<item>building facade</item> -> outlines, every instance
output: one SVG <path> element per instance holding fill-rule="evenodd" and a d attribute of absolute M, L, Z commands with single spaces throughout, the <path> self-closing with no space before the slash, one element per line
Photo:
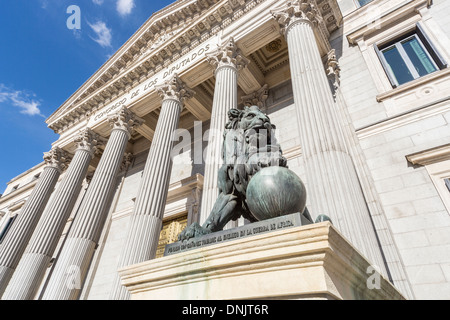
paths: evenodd
<path fill-rule="evenodd" d="M 337 228 L 407 299 L 450 299 L 450 75 L 449 2 L 444 0 L 294 0 L 180 0 L 156 13 L 79 89 L 47 119 L 48 126 L 61 136 L 44 156 L 45 161 L 10 181 L 0 201 L 0 293 L 3 299 L 128 299 L 130 294 L 121 285 L 117 270 L 122 267 L 161 257 L 166 243 L 172 243 L 187 224 L 205 221 L 218 194 L 217 172 L 221 162 L 222 136 L 229 109 L 257 104 L 277 127 L 276 134 L 290 168 L 304 181 L 308 194 L 307 207 L 313 218 L 326 214 Z M 242 225 L 249 222 L 239 219 L 226 227 Z"/>

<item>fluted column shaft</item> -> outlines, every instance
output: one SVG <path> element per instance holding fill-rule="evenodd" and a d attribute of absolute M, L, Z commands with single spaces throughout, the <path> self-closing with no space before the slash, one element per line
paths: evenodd
<path fill-rule="evenodd" d="M 209 132 L 207 151 L 205 162 L 204 182 L 201 209 L 199 223 L 202 225 L 208 217 L 219 194 L 218 184 L 218 172 L 223 163 L 222 157 L 223 135 L 224 129 L 228 119 L 228 111 L 238 106 L 237 94 L 238 90 L 238 71 L 246 66 L 249 62 L 245 57 L 241 56 L 240 51 L 234 43 L 233 37 L 226 43 L 207 56 L 210 62 L 216 67 L 215 76 L 216 80 L 213 101 Z"/>
<path fill-rule="evenodd" d="M 223 67 L 217 71 L 214 96 L 210 124 L 206 158 L 205 161 L 205 170 L 203 192 L 200 219 L 200 225 L 207 219 L 217 198 L 219 193 L 217 184 L 218 178 L 218 172 L 223 163 L 222 156 L 223 130 L 228 119 L 228 111 L 233 108 L 237 108 L 237 69 L 230 67 Z"/>
<path fill-rule="evenodd" d="M 306 0 L 299 0 L 289 3 L 286 9 L 274 14 L 281 26 L 287 40 L 289 53 L 293 93 L 298 118 L 305 169 L 308 186 L 308 194 L 310 201 L 309 210 L 314 216 L 325 215 L 329 216 L 334 224 L 363 254 L 384 271 L 385 266 L 367 206 L 353 162 L 347 149 L 337 111 L 316 40 L 314 29 L 317 24 L 321 22 L 321 18 L 314 6 L 314 1 Z"/>
<path fill-rule="evenodd" d="M 65 153 L 60 148 L 55 148 L 45 154 L 44 159 L 47 164 L 31 194 L 15 220 L 0 246 L 0 297 L 4 292 L 9 282 L 31 237 L 56 184 L 61 173 L 65 165 L 66 157 Z"/>
<path fill-rule="evenodd" d="M 97 244 L 106 218 L 106 207 L 108 206 L 127 143 L 131 135 L 130 133 L 136 123 L 135 116 L 124 107 L 118 114 L 110 117 L 110 121 L 113 126 L 112 132 L 85 196 L 62 249 L 42 299 L 47 300 L 73 300 L 78 298 Z M 140 124 L 143 121 L 139 119 Z"/>
<path fill-rule="evenodd" d="M 161 231 L 172 166 L 172 151 L 174 140 L 173 138 L 178 126 L 183 100 L 191 96 L 193 92 L 183 84 L 176 74 L 172 79 L 157 89 L 163 99 L 160 114 L 137 195 L 135 207 L 130 219 L 130 223 L 119 261 L 119 268 L 149 260 L 155 257 Z M 117 273 L 111 296 L 112 300 L 128 300 L 130 296 L 126 288 L 120 284 L 120 279 Z"/>
<path fill-rule="evenodd" d="M 2 299 L 15 300 L 28 300 L 33 299 L 41 283 L 56 247 L 79 194 L 91 160 L 97 145 L 103 139 L 88 129 L 79 134 L 75 140 L 77 147 L 75 154 L 51 201 L 45 210 L 28 245 L 5 293 Z"/>

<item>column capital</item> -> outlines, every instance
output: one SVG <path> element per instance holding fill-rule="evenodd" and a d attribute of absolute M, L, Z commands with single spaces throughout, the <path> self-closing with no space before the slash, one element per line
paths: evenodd
<path fill-rule="evenodd" d="M 281 29 L 281 33 L 286 36 L 290 28 L 297 23 L 302 22 L 307 22 L 314 26 L 318 26 L 318 25 L 322 19 L 321 15 L 319 11 L 316 7 L 314 0 L 295 0 L 291 1 L 287 1 L 285 5 L 278 9 L 271 12 L 273 17 L 279 24 Z"/>
<path fill-rule="evenodd" d="M 340 72 L 341 70 L 337 58 L 336 54 L 335 49 L 333 49 L 328 52 L 325 63 L 326 73 L 329 79 L 333 82 L 333 86 L 335 91 L 340 87 Z"/>
<path fill-rule="evenodd" d="M 81 130 L 73 140 L 76 145 L 76 150 L 83 150 L 88 152 L 92 155 L 97 151 L 99 147 L 106 144 L 106 139 L 97 134 L 89 128 L 84 128 L 86 129 Z"/>
<path fill-rule="evenodd" d="M 182 104 L 184 100 L 192 97 L 196 93 L 186 85 L 180 78 L 177 74 L 174 74 L 171 79 L 168 80 L 163 83 L 155 88 L 157 92 L 163 101 L 166 100 L 174 100 Z"/>
<path fill-rule="evenodd" d="M 268 85 L 266 84 L 263 86 L 258 90 L 248 95 L 242 97 L 241 100 L 244 105 L 249 107 L 254 105 L 258 106 L 261 110 L 265 110 L 266 108 L 266 101 L 268 97 Z"/>
<path fill-rule="evenodd" d="M 233 37 L 230 37 L 225 43 L 220 46 L 214 51 L 206 54 L 207 61 L 215 67 L 216 71 L 223 67 L 227 67 L 232 68 L 238 71 L 244 68 L 248 65 L 250 61 L 242 55 L 240 49 L 236 45 Z"/>
<path fill-rule="evenodd" d="M 48 152 L 44 153 L 44 157 L 43 157 L 46 164 L 46 167 L 51 167 L 56 169 L 60 172 L 61 172 L 66 169 L 69 161 L 70 161 L 70 157 L 68 153 L 58 147 L 54 147 Z"/>
<path fill-rule="evenodd" d="M 143 124 L 144 120 L 139 117 L 125 107 L 122 107 L 117 113 L 108 116 L 108 120 L 113 130 L 121 130 L 127 132 L 130 138 L 135 129 Z"/>
<path fill-rule="evenodd" d="M 125 153 L 120 167 L 120 171 L 127 171 L 132 162 L 134 158 L 134 154 L 132 153 Z"/>

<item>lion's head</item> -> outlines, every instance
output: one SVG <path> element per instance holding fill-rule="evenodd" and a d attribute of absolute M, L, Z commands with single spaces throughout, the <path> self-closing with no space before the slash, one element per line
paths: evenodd
<path fill-rule="evenodd" d="M 243 110 L 235 109 L 230 110 L 228 114 L 230 121 L 226 124 L 226 135 L 230 129 L 235 131 L 234 135 L 238 134 L 245 138 L 246 142 L 251 144 L 256 139 L 260 140 L 258 144 L 271 145 L 275 141 L 272 141 L 273 133 L 275 126 L 271 124 L 269 117 L 262 112 L 257 106 L 245 107 Z"/>
<path fill-rule="evenodd" d="M 274 132 L 275 126 L 271 124 L 269 117 L 262 112 L 256 105 L 249 107 L 245 107 L 243 110 L 235 109 L 230 110 L 228 114 L 230 120 L 227 124 L 224 136 L 224 149 L 223 158 L 226 164 L 231 165 L 238 163 L 247 164 L 253 163 L 252 168 L 247 166 L 248 172 L 253 172 L 258 169 L 253 166 L 261 167 L 269 165 L 269 163 L 280 163 L 279 159 L 281 159 L 282 166 L 285 166 L 285 160 L 283 160 L 280 146 L 276 140 Z"/>
<path fill-rule="evenodd" d="M 239 117 L 239 129 L 246 131 L 252 129 L 256 131 L 262 130 L 264 129 L 270 131 L 272 130 L 272 126 L 270 120 L 267 115 L 266 115 L 256 106 L 252 106 L 250 107 L 246 107 L 240 112 Z"/>
<path fill-rule="evenodd" d="M 222 190 L 232 187 L 224 185 L 228 181 L 233 183 L 235 188 L 240 194 L 245 196 L 247 186 L 252 176 L 262 168 L 270 166 L 287 166 L 287 160 L 282 156 L 282 152 L 280 146 L 276 140 L 274 131 L 275 126 L 271 124 L 269 117 L 262 112 L 256 105 L 249 107 L 245 107 L 243 110 L 235 109 L 230 110 L 228 114 L 229 118 L 224 135 L 223 159 L 225 164 L 223 177 Z"/>

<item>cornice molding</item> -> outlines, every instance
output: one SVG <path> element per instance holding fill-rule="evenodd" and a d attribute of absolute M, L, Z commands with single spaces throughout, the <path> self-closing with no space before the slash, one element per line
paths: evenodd
<path fill-rule="evenodd" d="M 448 108 L 448 101 L 450 97 L 446 97 L 433 102 L 432 102 L 408 111 L 397 114 L 357 129 L 355 131 L 359 139 L 364 139 L 397 128 L 437 115 L 443 114 Z"/>
<path fill-rule="evenodd" d="M 18 210 L 20 210 L 24 205 L 26 201 L 26 199 L 22 199 L 18 201 L 17 201 L 12 204 L 7 208 L 10 213 L 11 216 L 18 214 Z"/>
<path fill-rule="evenodd" d="M 416 153 L 406 156 L 406 158 L 411 164 L 415 165 L 419 165 L 423 166 L 441 161 L 450 160 L 450 144 L 444 145 L 429 149 Z"/>
<path fill-rule="evenodd" d="M 57 133 L 61 134 L 84 120 L 88 120 L 91 114 L 130 91 L 156 74 L 185 54 L 192 51 L 200 45 L 240 18 L 259 4 L 267 0 L 179 0 L 151 16 L 143 26 L 92 76 L 65 102 L 46 120 L 48 127 Z M 336 0 L 315 0 L 324 21 L 325 31 L 330 32 L 335 31 L 343 20 Z"/>
<path fill-rule="evenodd" d="M 406 16 L 413 14 L 420 15 L 419 10 L 424 7 L 428 7 L 432 4 L 430 0 L 415 0 L 405 4 L 401 4 L 399 7 L 386 9 L 386 12 L 380 12 L 380 16 L 378 17 L 376 22 L 370 21 L 369 22 L 358 26 L 354 29 L 349 31 L 346 36 L 349 43 L 353 45 L 357 44 L 362 39 L 369 37 L 373 34 L 376 34 L 382 28 L 399 22 L 405 19 Z M 350 20 L 358 20 L 368 14 L 363 10 L 358 10 L 346 17 L 346 22 Z"/>
<path fill-rule="evenodd" d="M 35 180 L 30 182 L 13 192 L 7 194 L 2 196 L 0 199 L 0 205 L 1 205 L 14 198 L 18 198 L 26 191 L 34 188 L 38 181 L 38 179 Z"/>
<path fill-rule="evenodd" d="M 91 113 L 131 90 L 135 87 L 166 67 L 184 54 L 194 49 L 257 5 L 265 0 L 192 0 L 188 1 L 179 1 L 153 15 L 103 66 L 60 107 L 46 121 L 49 127 L 59 134 L 84 119 L 88 118 Z M 151 49 L 152 45 L 159 42 L 162 37 L 166 38 L 159 44 L 165 44 Z"/>

